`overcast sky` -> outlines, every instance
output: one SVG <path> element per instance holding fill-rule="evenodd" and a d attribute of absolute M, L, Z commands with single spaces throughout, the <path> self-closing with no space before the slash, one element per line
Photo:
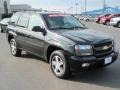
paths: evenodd
<path fill-rule="evenodd" d="M 78 2 L 79 4 L 78 8 L 78 12 L 80 12 L 84 10 L 84 1 L 86 0 L 11 0 L 11 4 L 28 4 L 32 6 L 34 8 L 41 8 L 49 10 L 55 10 L 68 11 L 68 8 L 72 7 L 74 8 L 69 10 L 70 12 L 74 12 L 75 10 L 75 2 Z M 88 12 L 90 10 L 98 9 L 103 7 L 103 0 L 87 0 L 87 8 Z M 120 8 L 120 0 L 106 0 L 107 5 L 112 6 L 112 7 L 119 6 Z"/>

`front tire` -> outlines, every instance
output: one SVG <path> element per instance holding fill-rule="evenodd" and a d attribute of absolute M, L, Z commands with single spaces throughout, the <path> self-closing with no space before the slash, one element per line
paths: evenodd
<path fill-rule="evenodd" d="M 12 55 L 17 57 L 21 56 L 21 52 L 23 52 L 21 50 L 17 48 L 17 45 L 15 39 L 11 39 L 10 42 L 10 50 Z"/>
<path fill-rule="evenodd" d="M 58 51 L 55 51 L 51 54 L 50 59 L 50 61 L 51 69 L 54 75 L 59 78 L 63 79 L 68 78 L 70 74 L 70 72 L 69 68 L 70 70 L 69 66 L 68 61 L 67 61 L 65 56 L 64 51 L 60 50 L 56 50 Z"/>
<path fill-rule="evenodd" d="M 110 21 L 107 21 L 106 20 L 105 25 L 109 26 L 110 25 Z"/>

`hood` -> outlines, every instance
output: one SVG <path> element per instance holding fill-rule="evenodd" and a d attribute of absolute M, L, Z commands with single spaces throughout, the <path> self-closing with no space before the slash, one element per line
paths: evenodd
<path fill-rule="evenodd" d="M 105 42 L 109 40 L 112 40 L 112 38 L 105 34 L 98 31 L 93 30 L 89 29 L 86 29 L 82 30 L 73 30 L 75 31 L 71 30 L 68 31 L 64 30 L 60 30 L 56 31 L 56 33 L 65 37 L 77 43 L 84 44 L 94 44 L 102 42 Z"/>

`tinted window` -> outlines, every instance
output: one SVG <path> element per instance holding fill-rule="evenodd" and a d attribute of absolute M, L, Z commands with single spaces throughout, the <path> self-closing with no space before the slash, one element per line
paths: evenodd
<path fill-rule="evenodd" d="M 17 25 L 23 27 L 27 27 L 28 26 L 29 18 L 30 16 L 27 14 L 23 14 L 18 21 Z"/>
<path fill-rule="evenodd" d="M 42 18 L 38 15 L 34 15 L 30 17 L 30 19 L 28 27 L 29 30 L 32 30 L 34 26 L 40 26 L 42 28 L 43 27 L 43 23 Z"/>
<path fill-rule="evenodd" d="M 16 24 L 18 20 L 21 15 L 21 13 L 16 13 L 11 17 L 10 21 L 11 25 L 12 23 Z"/>
<path fill-rule="evenodd" d="M 55 14 L 54 14 L 50 14 L 52 15 L 43 15 L 44 18 L 47 25 L 50 30 L 55 30 L 59 29 L 57 30 L 62 29 L 70 30 L 70 29 L 74 30 L 75 28 L 78 29 L 85 29 L 86 27 L 78 20 L 74 17 L 70 15 Z"/>

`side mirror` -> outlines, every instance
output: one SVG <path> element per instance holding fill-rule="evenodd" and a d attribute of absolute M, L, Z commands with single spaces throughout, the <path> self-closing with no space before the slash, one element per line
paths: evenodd
<path fill-rule="evenodd" d="M 44 36 L 45 34 L 46 36 L 46 30 L 42 28 L 39 26 L 34 26 L 32 30 L 32 31 L 37 32 L 42 32 Z"/>

